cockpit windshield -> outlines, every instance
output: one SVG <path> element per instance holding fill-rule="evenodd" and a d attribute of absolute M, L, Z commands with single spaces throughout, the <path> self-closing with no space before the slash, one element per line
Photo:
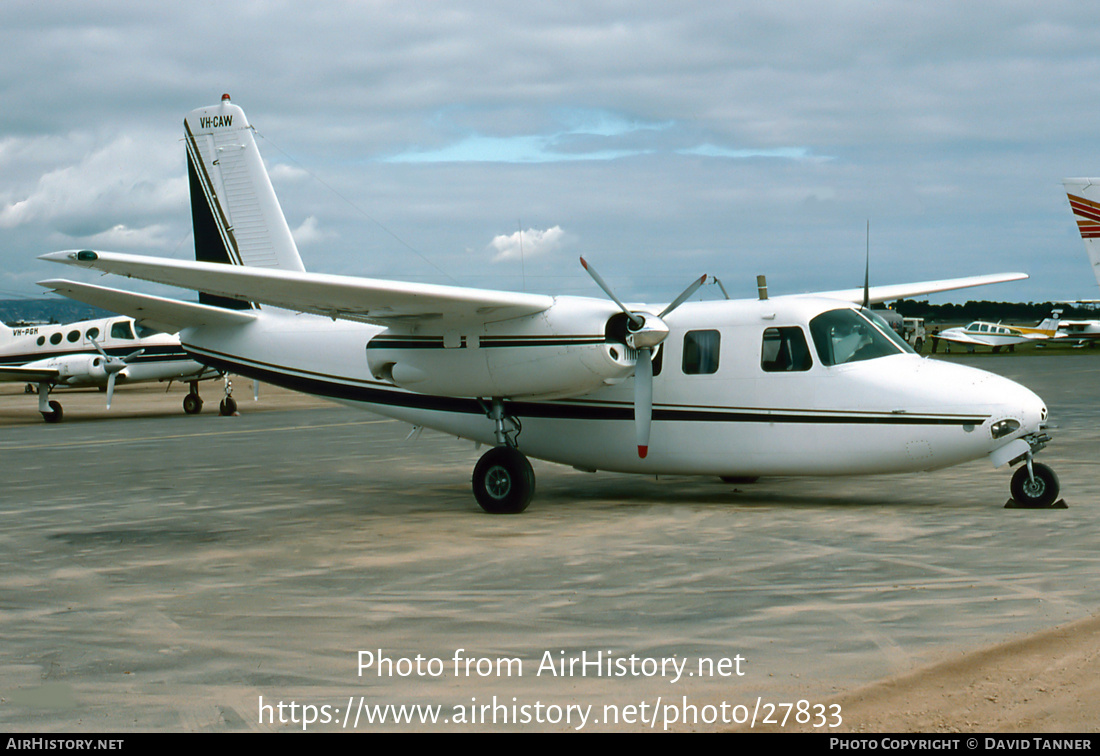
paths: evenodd
<path fill-rule="evenodd" d="M 821 364 L 829 366 L 843 364 L 914 351 L 882 319 L 869 310 L 857 310 L 845 308 L 825 312 L 810 320 L 810 330 Z"/>

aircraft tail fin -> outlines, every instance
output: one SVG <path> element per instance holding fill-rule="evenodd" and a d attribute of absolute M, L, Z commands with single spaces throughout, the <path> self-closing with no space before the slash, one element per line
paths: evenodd
<path fill-rule="evenodd" d="M 1063 183 L 1082 238 L 1098 285 L 1100 285 L 1100 179 L 1077 178 L 1079 179 L 1065 179 Z"/>
<path fill-rule="evenodd" d="M 223 95 L 221 104 L 197 109 L 188 114 L 184 121 L 196 256 L 199 261 L 303 271 L 304 266 L 255 141 L 253 130 L 241 108 L 231 103 L 228 95 Z M 200 292 L 200 302 L 235 309 L 248 309 L 251 303 Z"/>
<path fill-rule="evenodd" d="M 1040 322 L 1036 327 L 1037 330 L 1046 331 L 1052 331 L 1057 332 L 1060 322 L 1060 318 L 1062 313 L 1062 309 L 1056 309 L 1052 311 L 1051 315 Z"/>

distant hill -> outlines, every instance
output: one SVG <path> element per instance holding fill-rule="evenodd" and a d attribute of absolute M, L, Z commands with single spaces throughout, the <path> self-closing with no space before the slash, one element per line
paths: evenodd
<path fill-rule="evenodd" d="M 114 314 L 96 307 L 72 300 L 60 298 L 43 298 L 41 299 L 15 300 L 0 300 L 0 321 L 9 324 L 22 321 L 29 322 L 64 323 L 108 317 Z"/>

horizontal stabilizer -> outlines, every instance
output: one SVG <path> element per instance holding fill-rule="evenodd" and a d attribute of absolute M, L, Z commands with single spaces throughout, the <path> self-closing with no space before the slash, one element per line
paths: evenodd
<path fill-rule="evenodd" d="M 256 316 L 249 311 L 232 310 L 191 302 L 175 300 L 60 279 L 37 282 L 42 286 L 69 298 L 132 317 L 142 325 L 168 333 L 173 333 L 187 327 L 219 325 L 238 325 L 252 321 Z"/>
<path fill-rule="evenodd" d="M 940 292 L 1021 280 L 1029 278 L 1025 273 L 1015 272 L 983 275 L 951 279 L 903 284 L 869 287 L 869 303 L 879 303 Z M 864 288 L 855 288 L 843 290 L 815 293 L 815 296 L 838 299 L 859 304 L 864 301 Z"/>
<path fill-rule="evenodd" d="M 492 322 L 535 314 L 554 304 L 551 296 L 282 270 L 174 260 L 145 256 L 84 250 L 43 254 L 40 259 L 85 267 L 105 272 L 323 316 L 385 325 L 420 320 L 448 324 Z"/>

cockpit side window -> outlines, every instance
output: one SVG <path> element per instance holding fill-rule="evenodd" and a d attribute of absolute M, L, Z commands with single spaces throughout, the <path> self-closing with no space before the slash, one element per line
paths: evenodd
<path fill-rule="evenodd" d="M 135 339 L 130 321 L 117 321 L 111 325 L 111 337 L 117 339 Z"/>
<path fill-rule="evenodd" d="M 812 363 L 812 358 L 802 329 L 796 326 L 789 327 L 771 327 L 764 330 L 761 355 L 761 367 L 766 372 L 793 372 L 810 370 Z"/>
<path fill-rule="evenodd" d="M 885 335 L 889 328 L 881 330 L 860 312 L 850 309 L 839 309 L 822 313 L 810 321 L 810 330 L 821 364 L 831 366 L 913 351 L 898 344 L 900 340 Z"/>
<path fill-rule="evenodd" d="M 683 346 L 682 369 L 685 374 L 712 374 L 717 372 L 719 364 L 720 344 L 720 333 L 716 330 L 698 330 L 685 333 Z"/>

